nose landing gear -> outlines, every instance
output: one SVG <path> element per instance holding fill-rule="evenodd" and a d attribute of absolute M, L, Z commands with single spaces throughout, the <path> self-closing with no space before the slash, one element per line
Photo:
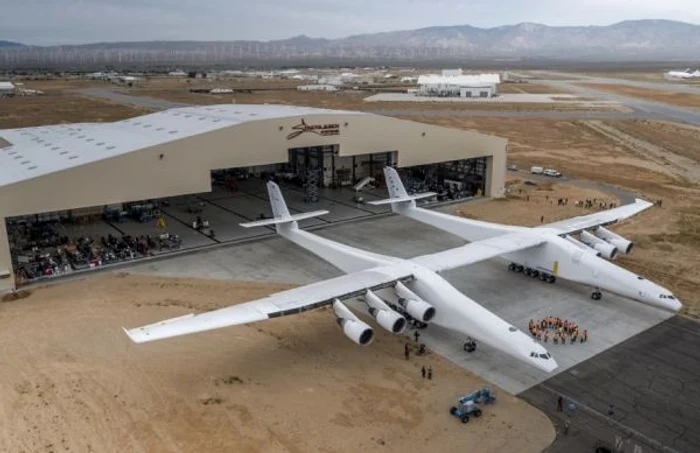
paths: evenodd
<path fill-rule="evenodd" d="M 595 287 L 591 294 L 591 298 L 594 300 L 600 300 L 602 297 L 602 292 L 597 287 Z"/>

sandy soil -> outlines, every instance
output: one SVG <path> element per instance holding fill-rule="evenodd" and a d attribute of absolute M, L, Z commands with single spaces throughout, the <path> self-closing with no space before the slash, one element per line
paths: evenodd
<path fill-rule="evenodd" d="M 527 178 L 511 175 L 507 179 L 507 197 L 503 199 L 459 205 L 455 206 L 455 213 L 470 218 L 520 226 L 536 226 L 594 212 L 597 210 L 575 206 L 575 201 L 588 199 L 600 202 L 619 204 L 619 199 L 598 190 L 577 187 L 566 183 L 538 182 L 538 186 L 530 186 L 523 183 Z M 558 198 L 568 199 L 568 204 L 562 206 L 558 205 Z"/>
<path fill-rule="evenodd" d="M 503 83 L 499 85 L 498 90 L 501 93 L 519 93 L 542 94 L 564 94 L 569 92 L 560 88 L 551 87 L 549 85 L 533 83 Z"/>
<path fill-rule="evenodd" d="M 17 97 L 0 99 L 0 129 L 26 127 L 54 124 L 84 122 L 108 122 L 120 120 L 149 113 L 147 110 L 122 105 L 85 97 L 57 92 L 47 91 L 45 96 L 35 96 Z M 27 88 L 33 88 L 37 85 L 27 84 Z"/>
<path fill-rule="evenodd" d="M 623 95 L 640 98 L 648 100 L 661 102 L 677 106 L 683 107 L 700 108 L 700 95 L 685 93 L 679 93 L 635 87 L 624 85 L 587 83 L 583 83 L 580 85 L 591 88 L 616 93 Z"/>
<path fill-rule="evenodd" d="M 27 299 L 0 304 L 2 354 L 0 360 L 0 451 L 21 453 L 52 452 L 291 452 L 456 451 L 466 448 L 476 452 L 539 452 L 554 439 L 554 429 L 545 415 L 518 399 L 499 390 L 497 404 L 485 408 L 483 417 L 464 426 L 447 411 L 459 395 L 483 387 L 484 381 L 434 355 L 403 360 L 403 339 L 379 332 L 373 345 L 363 349 L 344 338 L 327 309 L 256 324 L 141 345 L 131 344 L 120 328 L 256 298 L 287 288 L 282 285 L 156 278 L 113 273 L 36 289 Z M 420 378 L 420 366 L 433 366 L 434 378 L 431 382 Z"/>

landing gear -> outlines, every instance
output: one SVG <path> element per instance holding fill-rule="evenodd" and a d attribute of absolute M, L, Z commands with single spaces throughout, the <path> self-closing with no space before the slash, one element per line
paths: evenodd
<path fill-rule="evenodd" d="M 468 337 L 466 342 L 464 343 L 463 350 L 468 353 L 471 353 L 475 351 L 477 346 L 475 341 L 470 337 Z"/>
<path fill-rule="evenodd" d="M 523 275 L 528 276 L 534 278 L 538 278 L 544 282 L 550 283 L 555 283 L 556 277 L 548 273 L 539 271 L 539 270 L 527 267 L 514 263 L 510 263 L 508 266 L 508 270 L 514 272 L 523 273 Z"/>
<path fill-rule="evenodd" d="M 595 288 L 592 293 L 590 297 L 594 300 L 599 300 L 602 298 L 602 294 L 601 291 L 597 288 Z"/>

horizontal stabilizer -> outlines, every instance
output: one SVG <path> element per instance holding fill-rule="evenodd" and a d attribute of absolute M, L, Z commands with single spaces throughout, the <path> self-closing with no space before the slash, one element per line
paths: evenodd
<path fill-rule="evenodd" d="M 241 223 L 240 226 L 247 228 L 266 226 L 275 225 L 298 221 L 328 214 L 330 212 L 326 210 L 318 210 L 320 211 L 315 211 L 274 218 L 250 222 L 245 223 Z"/>
<path fill-rule="evenodd" d="M 384 205 L 398 203 L 409 202 L 415 200 L 423 199 L 433 197 L 437 195 L 436 193 L 432 192 L 422 193 L 405 197 L 384 199 L 375 201 L 368 201 L 367 204 L 374 205 Z"/>

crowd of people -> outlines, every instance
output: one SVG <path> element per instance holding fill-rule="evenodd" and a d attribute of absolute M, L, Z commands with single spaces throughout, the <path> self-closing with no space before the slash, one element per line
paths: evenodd
<path fill-rule="evenodd" d="M 588 337 L 588 333 L 586 329 L 581 329 L 575 322 L 551 316 L 538 321 L 530 320 L 528 330 L 534 338 L 546 343 L 551 339 L 554 344 L 567 344 L 567 339 L 570 344 L 578 342 L 583 343 L 587 341 Z"/>

